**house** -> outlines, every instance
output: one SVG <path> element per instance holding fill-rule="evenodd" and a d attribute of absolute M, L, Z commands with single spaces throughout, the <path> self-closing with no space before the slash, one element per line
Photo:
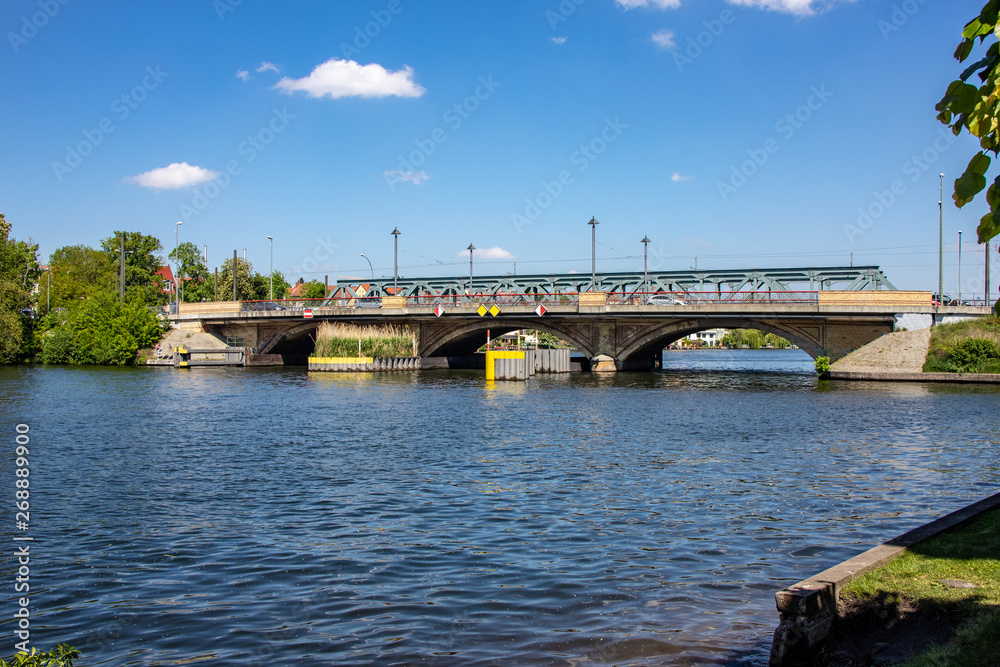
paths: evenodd
<path fill-rule="evenodd" d="M 157 276 L 162 292 L 173 295 L 176 285 L 173 273 L 170 266 L 161 266 L 154 272 L 154 276 Z"/>

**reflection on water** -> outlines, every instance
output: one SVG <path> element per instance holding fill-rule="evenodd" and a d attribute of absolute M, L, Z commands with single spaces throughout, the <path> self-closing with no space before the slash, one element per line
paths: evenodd
<path fill-rule="evenodd" d="M 373 374 L 312 374 L 300 369 L 0 369 L 4 429 L 26 421 L 32 428 L 33 608 L 33 641 L 43 647 L 64 640 L 84 650 L 84 664 L 145 665 L 200 661 L 210 664 L 553 664 L 557 665 L 764 664 L 775 624 L 774 591 L 912 527 L 995 491 L 1000 480 L 994 424 L 998 390 L 988 387 L 818 381 L 807 356 L 797 351 L 665 352 L 663 373 L 542 375 L 526 383 L 484 383 L 481 371 L 445 371 Z M 4 485 L 12 481 L 12 461 L 3 459 Z"/>

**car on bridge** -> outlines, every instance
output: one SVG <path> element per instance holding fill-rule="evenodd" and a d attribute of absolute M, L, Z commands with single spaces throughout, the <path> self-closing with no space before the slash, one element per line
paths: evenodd
<path fill-rule="evenodd" d="M 686 306 L 687 302 L 675 296 L 668 294 L 653 294 L 646 301 L 646 305 L 665 305 Z"/>

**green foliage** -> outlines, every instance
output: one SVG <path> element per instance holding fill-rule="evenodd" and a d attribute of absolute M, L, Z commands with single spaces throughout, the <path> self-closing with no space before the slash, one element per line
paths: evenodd
<path fill-rule="evenodd" d="M 409 331 L 391 326 L 387 327 L 344 325 L 325 323 L 318 328 L 314 356 L 319 357 L 359 357 L 359 340 L 361 352 L 360 356 L 371 357 L 388 357 L 413 356 L 413 344 L 412 335 Z"/>
<path fill-rule="evenodd" d="M 263 301 L 270 300 L 271 280 L 273 280 L 273 300 L 277 300 L 284 299 L 287 295 L 290 286 L 282 273 L 278 271 L 274 271 L 270 277 L 262 274 L 254 274 L 252 281 L 253 299 Z M 322 283 L 315 281 L 319 289 L 320 297 L 325 296 L 322 292 Z"/>
<path fill-rule="evenodd" d="M 545 332 L 535 331 L 538 339 L 538 347 L 544 349 L 555 349 L 569 347 L 561 341 L 556 335 Z"/>
<path fill-rule="evenodd" d="M 937 326 L 932 329 L 931 341 L 928 354 L 923 368 L 924 372 L 995 373 L 1000 373 L 1000 318 L 990 317 Z"/>
<path fill-rule="evenodd" d="M 815 369 L 818 377 L 825 377 L 829 375 L 831 365 L 829 357 L 822 356 L 817 358 L 815 361 Z"/>
<path fill-rule="evenodd" d="M 244 259 L 237 257 L 234 265 L 234 258 L 227 259 L 223 264 L 219 274 L 218 289 L 219 299 L 223 301 L 233 300 L 233 293 L 234 272 L 236 285 L 236 300 L 255 300 L 255 293 L 252 280 L 254 274 L 252 264 Z"/>
<path fill-rule="evenodd" d="M 39 341 L 42 362 L 51 364 L 134 365 L 138 349 L 151 347 L 163 336 L 163 327 L 148 307 L 138 302 L 119 303 L 117 296 L 110 292 L 102 292 L 76 305 L 67 312 L 52 313 L 41 321 Z"/>
<path fill-rule="evenodd" d="M 8 659 L 0 658 L 0 667 L 73 667 L 73 660 L 80 657 L 81 653 L 76 649 L 65 644 L 59 644 L 49 652 L 39 652 L 33 647 L 31 653 L 20 652 Z"/>
<path fill-rule="evenodd" d="M 176 278 L 179 284 L 180 296 L 182 301 L 187 303 L 211 300 L 214 296 L 214 287 L 208 270 L 203 261 L 202 256 L 197 246 L 189 241 L 180 244 L 168 254 L 168 259 L 175 264 Z"/>
<path fill-rule="evenodd" d="M 950 127 L 956 136 L 964 129 L 979 139 L 981 150 L 974 155 L 962 175 L 955 181 L 953 198 L 959 209 L 969 203 L 988 186 L 987 173 L 991 164 L 989 153 L 996 157 L 1000 148 L 1000 67 L 1000 47 L 995 39 L 1000 1 L 989 0 L 983 8 L 979 16 L 966 25 L 954 57 L 963 64 L 970 56 L 977 43 L 981 44 L 989 38 L 993 40 L 983 57 L 966 68 L 958 79 L 949 85 L 945 95 L 936 107 L 939 121 Z M 986 196 L 989 212 L 982 217 L 978 229 L 978 243 L 985 243 L 1000 233 L 1000 176 L 989 185 Z M 981 85 L 977 86 L 968 82 L 973 76 L 977 76 Z"/>
<path fill-rule="evenodd" d="M 727 331 L 721 342 L 721 346 L 733 349 L 741 349 L 745 346 L 751 349 L 760 349 L 769 345 L 775 348 L 784 349 L 790 347 L 790 342 L 779 336 L 769 333 L 765 335 L 765 333 L 754 329 L 737 329 Z"/>
<path fill-rule="evenodd" d="M 83 245 L 61 247 L 50 255 L 49 264 L 50 278 L 42 284 L 41 301 L 45 302 L 47 296 L 52 308 L 70 307 L 100 291 L 113 289 L 116 284 L 114 271 L 108 254 Z M 45 290 L 50 281 L 51 286 L 47 294 Z"/>
<path fill-rule="evenodd" d="M 0 363 L 5 364 L 21 361 L 31 354 L 31 321 L 23 311 L 33 309 L 35 302 L 33 288 L 41 272 L 37 260 L 37 246 L 10 238 L 11 226 L 0 212 Z"/>
<path fill-rule="evenodd" d="M 110 237 L 102 240 L 101 247 L 104 253 L 108 256 L 113 270 L 118 270 L 120 258 L 120 245 L 123 235 L 125 239 L 125 286 L 147 286 L 156 282 L 154 275 L 163 262 L 158 254 L 162 249 L 161 242 L 156 237 L 138 232 L 129 232 L 117 231 Z"/>

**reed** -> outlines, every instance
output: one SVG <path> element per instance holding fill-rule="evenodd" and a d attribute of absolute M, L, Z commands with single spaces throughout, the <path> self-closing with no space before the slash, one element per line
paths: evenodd
<path fill-rule="evenodd" d="M 314 357 L 390 357 L 413 356 L 413 333 L 405 327 L 324 323 L 317 330 Z M 361 353 L 359 356 L 359 340 Z"/>

